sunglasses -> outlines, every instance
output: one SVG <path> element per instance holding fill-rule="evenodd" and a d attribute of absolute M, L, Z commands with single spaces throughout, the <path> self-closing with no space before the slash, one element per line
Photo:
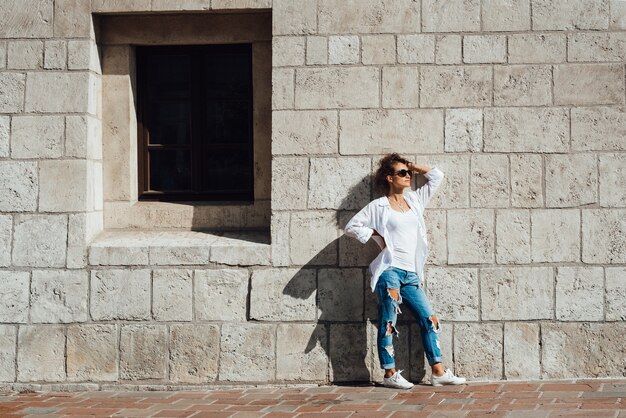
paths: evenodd
<path fill-rule="evenodd" d="M 407 173 L 408 174 L 410 178 L 412 176 L 412 172 L 409 170 L 403 169 L 394 173 L 394 175 L 398 175 L 400 177 L 406 177 Z"/>

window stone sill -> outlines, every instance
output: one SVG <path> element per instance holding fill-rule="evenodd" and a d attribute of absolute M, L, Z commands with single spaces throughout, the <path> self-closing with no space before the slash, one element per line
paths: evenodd
<path fill-rule="evenodd" d="M 168 266 L 219 264 L 243 266 L 262 265 L 270 265 L 270 243 L 269 234 L 257 231 L 251 232 L 234 232 L 212 233 L 192 231 L 114 230 L 107 230 L 102 233 L 89 245 L 89 265 L 95 266 Z"/>

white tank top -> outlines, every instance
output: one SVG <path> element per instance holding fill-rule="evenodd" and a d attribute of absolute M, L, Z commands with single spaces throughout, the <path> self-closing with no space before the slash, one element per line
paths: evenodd
<path fill-rule="evenodd" d="M 393 248 L 393 255 L 392 266 L 412 272 L 416 271 L 415 261 L 418 239 L 419 217 L 411 210 L 404 212 L 400 212 L 390 209 L 390 214 L 388 220 L 387 229 L 390 236 L 384 238 L 391 240 Z"/>

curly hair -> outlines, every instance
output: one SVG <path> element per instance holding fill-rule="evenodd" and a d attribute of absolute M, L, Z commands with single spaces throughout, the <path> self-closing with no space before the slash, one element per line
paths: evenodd
<path fill-rule="evenodd" d="M 394 163 L 402 163 L 408 166 L 410 162 L 405 158 L 396 153 L 386 155 L 380 159 L 378 168 L 374 175 L 374 183 L 379 192 L 386 194 L 389 192 L 389 185 L 386 178 L 389 175 L 394 175 Z"/>

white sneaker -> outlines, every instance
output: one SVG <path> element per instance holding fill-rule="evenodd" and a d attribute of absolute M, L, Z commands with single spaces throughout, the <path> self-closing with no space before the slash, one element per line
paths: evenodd
<path fill-rule="evenodd" d="M 398 370 L 395 374 L 388 378 L 383 378 L 383 384 L 385 387 L 401 389 L 409 389 L 415 385 L 404 378 L 401 375 L 402 370 Z"/>
<path fill-rule="evenodd" d="M 438 376 L 432 375 L 431 378 L 431 382 L 432 386 L 455 385 L 461 385 L 466 383 L 466 379 L 462 377 L 458 377 L 454 375 L 450 369 L 446 369 L 442 376 Z"/>

